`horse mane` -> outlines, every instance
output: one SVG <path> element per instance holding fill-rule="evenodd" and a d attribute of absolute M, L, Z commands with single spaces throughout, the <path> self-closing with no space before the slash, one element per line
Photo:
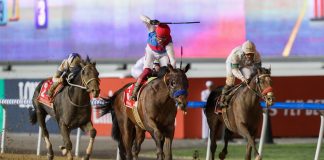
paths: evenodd
<path fill-rule="evenodd" d="M 157 75 L 158 78 L 163 78 L 165 74 L 168 74 L 166 73 L 170 72 L 167 66 L 162 66 L 164 67 L 161 67 Z"/>

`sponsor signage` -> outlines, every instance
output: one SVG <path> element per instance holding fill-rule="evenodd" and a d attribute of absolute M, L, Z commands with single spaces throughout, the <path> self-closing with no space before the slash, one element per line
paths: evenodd
<path fill-rule="evenodd" d="M 19 105 L 13 105 L 9 107 L 6 107 L 7 115 L 7 131 L 9 132 L 22 133 L 26 132 L 29 133 L 38 133 L 38 123 L 35 125 L 33 127 L 29 121 L 29 115 L 28 108 L 33 107 L 32 104 L 21 104 Z M 4 81 L 5 87 L 5 98 L 10 99 L 32 99 L 35 90 L 38 84 L 41 80 L 39 79 L 10 79 Z M 47 122 L 46 124 L 48 129 L 50 133 L 59 133 L 59 130 L 56 121 L 52 118 L 50 118 Z"/>

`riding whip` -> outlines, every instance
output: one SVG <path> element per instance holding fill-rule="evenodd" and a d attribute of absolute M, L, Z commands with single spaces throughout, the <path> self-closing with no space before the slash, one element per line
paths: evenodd
<path fill-rule="evenodd" d="M 200 21 L 192 21 L 188 22 L 160 22 L 160 24 L 189 24 L 200 23 Z"/>

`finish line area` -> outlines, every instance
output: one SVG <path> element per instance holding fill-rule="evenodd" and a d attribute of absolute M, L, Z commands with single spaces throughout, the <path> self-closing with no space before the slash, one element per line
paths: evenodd
<path fill-rule="evenodd" d="M 6 125 L 7 127 L 6 120 L 6 108 L 8 104 L 9 106 L 23 104 L 28 104 L 28 105 L 32 103 L 32 101 L 28 99 L 0 99 L 0 105 L 4 106 L 3 114 L 3 118 L 1 142 L 1 153 L 5 153 L 5 143 Z M 280 102 L 276 102 L 269 108 L 284 109 L 292 109 L 305 110 L 303 109 L 312 110 L 324 110 L 324 104 L 312 103 L 290 103 Z M 259 148 L 258 150 L 261 156 L 262 156 L 263 149 L 266 132 L 269 116 L 267 107 L 265 109 L 265 103 L 261 101 L 259 105 L 263 107 L 263 117 L 262 128 L 260 137 Z M 324 115 L 320 113 L 321 120 L 320 129 L 318 137 L 317 146 L 315 155 L 314 160 L 318 160 L 319 158 L 321 147 L 323 137 L 324 127 Z M 188 108 L 204 108 L 207 102 L 195 101 L 188 101 Z M 79 127 L 77 134 L 75 150 L 75 156 L 79 156 L 79 148 L 81 132 Z M 94 99 L 90 101 L 92 106 L 98 106 L 106 104 L 104 100 L 100 99 Z M 40 155 L 41 132 L 40 129 L 39 132 L 37 150 L 37 155 Z M 209 148 L 210 142 L 210 138 L 207 147 L 207 151 L 206 160 L 210 158 Z"/>

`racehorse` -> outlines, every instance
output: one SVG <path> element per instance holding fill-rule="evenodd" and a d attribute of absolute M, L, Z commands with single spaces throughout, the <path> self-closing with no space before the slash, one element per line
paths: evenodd
<path fill-rule="evenodd" d="M 172 145 L 175 129 L 175 119 L 177 111 L 177 105 L 182 111 L 186 112 L 187 98 L 188 80 L 186 74 L 185 74 L 189 68 L 188 64 L 184 70 L 180 69 L 175 69 L 170 65 L 168 65 L 168 72 L 162 76 L 152 81 L 146 85 L 138 99 L 138 106 L 136 110 L 125 107 L 123 100 L 124 98 L 124 90 L 129 87 L 132 83 L 127 84 L 116 92 L 115 92 L 113 96 L 109 98 L 108 106 L 102 110 L 111 110 L 113 122 L 112 137 L 118 142 L 119 152 L 121 159 L 128 159 L 126 160 L 138 159 L 138 155 L 140 151 L 140 147 L 145 137 L 145 132 L 148 131 L 156 143 L 157 159 L 161 160 L 163 159 L 172 160 Z M 137 112 L 137 115 L 132 113 Z M 163 151 L 163 146 L 166 149 Z"/>
<path fill-rule="evenodd" d="M 90 97 L 89 93 L 91 93 L 94 98 L 98 97 L 100 91 L 99 88 L 99 80 L 98 76 L 99 74 L 96 68 L 96 63 L 90 61 L 88 56 L 87 59 L 82 61 L 80 65 L 81 67 L 75 77 L 70 81 L 68 86 L 64 87 L 54 98 L 53 105 L 53 109 L 41 103 L 37 99 L 39 95 L 44 93 L 41 93 L 41 88 L 43 84 L 46 80 L 43 80 L 37 87 L 34 93 L 33 98 L 33 102 L 34 110 L 30 115 L 31 123 L 33 124 L 38 123 L 42 130 L 42 135 L 45 141 L 47 150 L 47 156 L 49 160 L 52 160 L 54 156 L 53 153 L 52 145 L 49 139 L 49 135 L 48 131 L 46 127 L 45 118 L 47 114 L 55 118 L 57 122 L 60 129 L 61 134 L 63 138 L 64 145 L 60 147 L 63 155 L 67 155 L 67 159 L 74 159 L 71 152 L 72 148 L 72 144 L 70 138 L 70 134 L 71 130 L 75 129 L 80 127 L 83 131 L 89 131 L 90 135 L 90 141 L 86 150 L 86 154 L 84 159 L 89 159 L 92 151 L 94 141 L 96 134 L 96 129 L 94 129 L 91 120 L 91 110 Z"/>
<path fill-rule="evenodd" d="M 251 80 L 248 85 L 241 83 L 238 87 L 234 87 L 235 92 L 229 103 L 228 107 L 222 109 L 222 115 L 216 114 L 214 111 L 217 104 L 217 100 L 221 93 L 221 89 L 219 88 L 211 92 L 210 96 L 208 98 L 205 111 L 210 131 L 211 146 L 210 147 L 212 158 L 214 160 L 215 156 L 216 146 L 217 148 L 216 139 L 216 135 L 222 123 L 226 125 L 224 140 L 225 141 L 223 150 L 219 155 L 219 159 L 225 159 L 227 152 L 227 148 L 228 142 L 233 132 L 237 133 L 247 139 L 247 142 L 245 158 L 247 160 L 251 160 L 251 152 L 253 147 L 257 160 L 263 158 L 259 154 L 256 148 L 255 141 L 255 137 L 257 133 L 258 124 L 262 114 L 262 110 L 259 104 L 259 100 L 260 98 L 266 101 L 267 106 L 271 106 L 273 103 L 273 98 L 274 100 L 272 89 L 271 73 L 270 69 L 260 68 L 251 76 Z"/>

